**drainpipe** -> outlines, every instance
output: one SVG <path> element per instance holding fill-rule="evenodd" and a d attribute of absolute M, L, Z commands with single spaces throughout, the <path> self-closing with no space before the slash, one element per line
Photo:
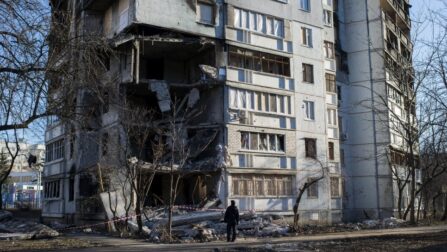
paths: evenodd
<path fill-rule="evenodd" d="M 376 193 L 377 208 L 378 218 L 381 220 L 382 216 L 380 208 L 379 183 L 379 176 L 378 171 L 379 167 L 378 160 L 377 139 L 376 126 L 376 115 L 374 110 L 375 108 L 375 103 L 373 86 L 373 71 L 372 67 L 371 46 L 370 30 L 369 21 L 368 4 L 368 0 L 364 0 L 365 5 L 366 19 L 367 32 L 368 52 L 369 69 L 370 81 L 370 87 L 372 107 L 371 113 L 372 112 L 373 133 L 374 155 L 375 171 Z"/>

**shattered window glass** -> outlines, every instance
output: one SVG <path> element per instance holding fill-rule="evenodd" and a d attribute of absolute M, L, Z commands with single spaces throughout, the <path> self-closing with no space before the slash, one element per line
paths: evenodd
<path fill-rule="evenodd" d="M 268 150 L 267 145 L 268 145 L 267 138 L 267 134 L 260 134 L 260 146 L 259 144 L 260 148 L 258 149 L 263 150 Z"/>

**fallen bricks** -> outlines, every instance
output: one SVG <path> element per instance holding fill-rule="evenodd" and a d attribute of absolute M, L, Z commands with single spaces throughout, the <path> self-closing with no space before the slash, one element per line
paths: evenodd
<path fill-rule="evenodd" d="M 0 213 L 0 239 L 18 240 L 31 239 L 35 239 L 50 238 L 54 237 L 59 236 L 59 233 L 55 230 L 45 225 L 36 222 L 24 220 L 14 219 L 11 213 L 7 211 L 1 210 Z"/>

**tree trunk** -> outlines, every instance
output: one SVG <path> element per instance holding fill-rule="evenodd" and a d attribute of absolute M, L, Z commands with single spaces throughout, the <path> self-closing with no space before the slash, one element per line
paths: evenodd
<path fill-rule="evenodd" d="M 172 224 L 173 206 L 173 183 L 174 185 L 173 176 L 173 167 L 171 167 L 170 182 L 170 188 L 169 203 L 168 222 L 168 227 L 169 242 L 172 242 Z"/>
<path fill-rule="evenodd" d="M 2 194 L 3 190 L 2 190 L 3 188 L 3 184 L 0 184 L 0 209 L 3 209 L 3 195 Z"/>
<path fill-rule="evenodd" d="M 441 220 L 444 221 L 447 219 L 447 194 L 445 194 L 444 207 L 444 212 L 443 216 Z"/>
<path fill-rule="evenodd" d="M 412 176 L 411 184 L 411 191 L 410 210 L 410 223 L 412 224 L 416 224 L 415 215 L 415 209 L 414 205 L 416 196 L 415 194 L 416 180 L 415 182 L 416 177 L 415 174 L 416 172 L 414 167 L 412 167 L 411 172 L 411 178 Z M 410 159 L 413 163 L 413 159 L 411 158 Z M 412 156 L 412 153 L 411 154 Z"/>
<path fill-rule="evenodd" d="M 137 196 L 135 212 L 136 213 L 136 217 L 138 228 L 138 232 L 141 236 L 143 229 L 142 215 L 141 206 L 141 199 Z"/>

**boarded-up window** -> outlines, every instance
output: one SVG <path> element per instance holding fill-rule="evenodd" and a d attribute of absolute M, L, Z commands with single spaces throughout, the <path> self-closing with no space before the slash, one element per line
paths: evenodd
<path fill-rule="evenodd" d="M 318 198 L 318 181 L 309 186 L 307 190 L 307 197 L 310 198 Z M 308 183 L 310 183 L 316 179 L 314 178 L 308 178 Z"/>
<path fill-rule="evenodd" d="M 313 158 L 315 159 L 317 155 L 316 148 L 316 139 L 306 138 L 305 139 L 305 153 L 306 157 Z"/>
<path fill-rule="evenodd" d="M 330 178 L 331 192 L 331 197 L 340 197 L 340 179 L 337 177 L 332 177 Z"/>

